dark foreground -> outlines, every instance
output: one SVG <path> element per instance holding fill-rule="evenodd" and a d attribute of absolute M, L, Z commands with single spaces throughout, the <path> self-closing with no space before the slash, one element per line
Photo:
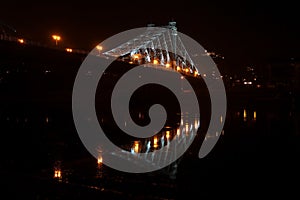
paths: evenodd
<path fill-rule="evenodd" d="M 36 60 L 24 55 L 24 51 L 17 50 L 12 47 L 10 51 L 6 45 L 1 43 L 1 76 L 4 77 L 0 83 L 0 92 L 1 162 L 0 168 L 1 184 L 1 198 L 14 199 L 200 199 L 204 197 L 237 197 L 242 199 L 246 197 L 258 198 L 262 196 L 269 198 L 281 196 L 285 198 L 299 198 L 298 182 L 300 177 L 299 166 L 300 145 L 299 120 L 299 107 L 296 103 L 299 98 L 298 94 L 274 90 L 262 91 L 228 92 L 228 110 L 225 123 L 224 131 L 215 147 L 209 155 L 202 159 L 197 158 L 197 154 L 202 141 L 202 137 L 208 122 L 206 118 L 201 119 L 201 125 L 194 143 L 184 155 L 175 163 L 159 171 L 143 174 L 130 174 L 117 171 L 109 168 L 100 163 L 86 151 L 77 134 L 72 118 L 71 101 L 72 84 L 78 68 L 84 56 L 80 55 L 72 56 L 51 50 L 46 54 L 39 50 L 30 49 L 31 55 L 38 55 Z M 114 134 L 116 130 L 112 129 L 110 133 Z"/>

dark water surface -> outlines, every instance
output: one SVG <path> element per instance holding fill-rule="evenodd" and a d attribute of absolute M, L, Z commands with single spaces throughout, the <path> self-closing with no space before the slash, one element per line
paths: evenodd
<path fill-rule="evenodd" d="M 88 153 L 79 138 L 75 128 L 72 115 L 71 100 L 72 82 L 76 73 L 76 68 L 69 71 L 70 79 L 66 82 L 62 81 L 67 69 L 60 69 L 48 79 L 40 74 L 21 76 L 6 82 L 1 81 L 0 127 L 1 139 L 0 156 L 1 195 L 7 195 L 8 199 L 200 199 L 204 197 L 237 197 L 242 199 L 246 197 L 276 197 L 280 194 L 284 197 L 299 196 L 299 162 L 300 154 L 299 107 L 296 102 L 300 99 L 297 94 L 272 90 L 255 92 L 251 90 L 247 91 L 228 92 L 228 109 L 224 127 L 219 140 L 214 149 L 203 159 L 198 159 L 198 152 L 207 129 L 209 112 L 207 101 L 201 101 L 200 106 L 201 114 L 200 121 L 195 120 L 194 126 L 200 125 L 193 144 L 183 156 L 171 165 L 159 171 L 142 174 L 131 174 L 122 172 L 109 168 Z M 111 121 L 111 115 L 104 110 L 106 100 L 98 99 L 101 105 L 96 107 L 100 111 L 99 121 L 113 138 L 117 138 L 116 142 L 125 143 L 124 148 L 134 152 L 137 141 L 133 141 L 118 137 L 119 132 Z M 171 109 L 168 123 L 159 136 L 171 139 L 179 138 L 184 134 L 192 134 L 188 131 L 177 129 L 180 122 L 177 108 Z M 141 103 L 131 112 L 141 123 L 148 120 Z M 25 61 L 23 69 L 31 69 L 30 64 L 38 66 L 42 61 L 31 62 Z M 56 63 L 47 64 L 43 70 L 52 70 L 53 66 L 65 66 L 66 62 L 60 65 Z M 1 61 L 1 76 L 6 73 L 7 62 Z M 145 149 L 145 141 L 139 141 L 139 149 Z M 16 64 L 8 63 L 11 67 L 23 65 L 19 60 Z M 148 105 L 155 100 L 149 97 Z M 162 98 L 161 103 L 169 104 Z M 208 98 L 205 94 L 199 98 Z M 80 59 L 75 62 L 80 63 Z"/>

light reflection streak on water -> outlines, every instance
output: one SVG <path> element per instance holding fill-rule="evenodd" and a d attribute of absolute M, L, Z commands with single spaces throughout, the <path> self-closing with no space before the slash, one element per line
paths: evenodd
<path fill-rule="evenodd" d="M 256 121 L 257 119 L 257 112 L 256 110 L 248 109 L 244 108 L 243 111 L 243 121 L 246 122 L 248 120 Z M 239 114 L 239 112 L 236 113 Z M 252 115 L 250 114 L 253 113 Z"/>
<path fill-rule="evenodd" d="M 62 172 L 61 165 L 61 161 L 56 161 L 54 165 L 54 174 L 53 178 L 59 180 L 61 183 L 62 179 Z"/>
<path fill-rule="evenodd" d="M 54 116 L 43 114 L 38 116 L 38 118 L 32 116 L 27 114 L 28 115 L 23 116 L 20 114 L 16 116 L 10 114 L 3 113 L 0 120 L 2 125 L 13 124 L 17 118 L 21 121 L 29 124 L 25 126 L 30 128 L 34 123 L 34 126 L 41 125 L 45 125 L 45 121 L 49 121 L 51 125 L 53 121 L 58 120 Z M 272 120 L 273 118 L 264 119 L 266 113 L 274 114 L 271 116 L 281 116 L 273 110 L 271 111 L 263 111 L 259 108 L 254 109 L 254 110 L 244 106 L 240 106 L 233 110 L 232 111 L 232 115 L 234 120 L 240 123 L 244 121 L 243 113 L 244 109 L 249 120 L 258 121 L 268 120 Z M 179 127 L 173 129 L 169 125 L 165 134 L 165 145 L 170 144 L 166 138 L 170 137 L 169 138 L 170 141 L 174 139 L 179 140 L 183 138 L 183 134 L 180 133 L 185 132 Z M 51 165 L 49 169 L 49 173 L 48 176 L 52 179 L 64 179 L 69 175 L 60 168 L 55 168 Z M 153 140 L 149 140 L 144 143 L 140 145 L 146 147 L 144 148 L 141 147 L 142 153 L 143 151 L 146 153 L 154 151 L 153 146 Z M 200 124 L 199 119 L 194 119 L 194 127 L 197 128 Z M 225 117 L 220 116 L 220 121 L 225 119 Z M 249 126 L 253 125 L 253 123 L 249 123 Z M 224 134 L 224 130 L 221 133 L 222 136 Z M 225 132 L 229 134 L 230 134 L 230 131 Z M 98 161 L 96 158 L 95 165 Z M 49 127 L 47 123 L 45 127 Z M 145 158 L 147 158 L 147 154 L 145 154 Z M 99 166 L 103 166 L 102 162 Z M 205 138 L 209 140 L 209 137 Z M 182 123 L 184 122 L 182 119 Z M 23 124 L 19 124 L 19 126 Z"/>
<path fill-rule="evenodd" d="M 200 126 L 200 117 L 191 117 L 189 113 L 185 113 L 180 120 L 181 125 L 175 126 L 166 125 L 160 132 L 148 138 L 139 138 L 132 141 L 127 144 L 122 144 L 122 151 L 108 152 L 103 151 L 103 159 L 105 159 L 105 153 L 109 154 L 128 161 L 132 161 L 136 159 L 143 159 L 143 163 L 150 163 L 154 164 L 154 160 L 160 164 L 168 162 L 171 158 L 176 157 L 176 152 L 178 148 L 182 149 L 186 149 L 192 144 L 193 140 L 197 134 L 198 129 Z M 173 151 L 169 151 L 170 148 Z"/>
<path fill-rule="evenodd" d="M 101 155 L 99 155 L 97 160 L 97 164 L 100 165 L 102 165 L 103 161 L 103 159 Z"/>

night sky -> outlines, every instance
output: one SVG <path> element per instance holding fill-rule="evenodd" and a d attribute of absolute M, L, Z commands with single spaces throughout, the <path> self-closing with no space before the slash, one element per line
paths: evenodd
<path fill-rule="evenodd" d="M 274 1 L 270 3 L 266 2 L 243 1 L 232 3 L 225 1 L 218 2 L 214 1 L 189 1 L 185 0 L 180 3 L 173 1 L 141 1 L 132 0 L 123 2 L 113 1 L 96 1 L 97 3 L 86 1 L 67 3 L 58 2 L 44 3 L 31 3 L 27 1 L 23 3 L 15 2 L 1 2 L 0 9 L 0 22 L 13 26 L 23 37 L 44 43 L 54 42 L 50 39 L 53 33 L 60 34 L 63 38 L 61 45 L 89 50 L 105 39 L 115 34 L 132 28 L 143 27 L 150 23 L 158 25 L 166 25 L 171 19 L 177 22 L 178 31 L 186 34 L 198 41 L 204 48 L 224 55 L 226 59 L 236 64 L 252 64 L 259 63 L 274 59 L 289 59 L 300 55 L 300 36 L 299 9 L 297 1 Z"/>

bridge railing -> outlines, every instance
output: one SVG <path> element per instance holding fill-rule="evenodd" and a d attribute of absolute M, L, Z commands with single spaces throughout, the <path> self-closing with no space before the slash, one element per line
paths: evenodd
<path fill-rule="evenodd" d="M 0 34 L 0 41 L 16 42 L 17 43 L 24 45 L 29 45 L 33 46 L 46 48 L 51 49 L 53 49 L 61 51 L 66 51 L 71 53 L 88 54 L 89 52 L 85 50 L 71 48 L 63 47 L 52 46 L 40 43 L 41 42 L 38 42 L 26 39 L 19 37 L 12 36 L 4 34 Z"/>

